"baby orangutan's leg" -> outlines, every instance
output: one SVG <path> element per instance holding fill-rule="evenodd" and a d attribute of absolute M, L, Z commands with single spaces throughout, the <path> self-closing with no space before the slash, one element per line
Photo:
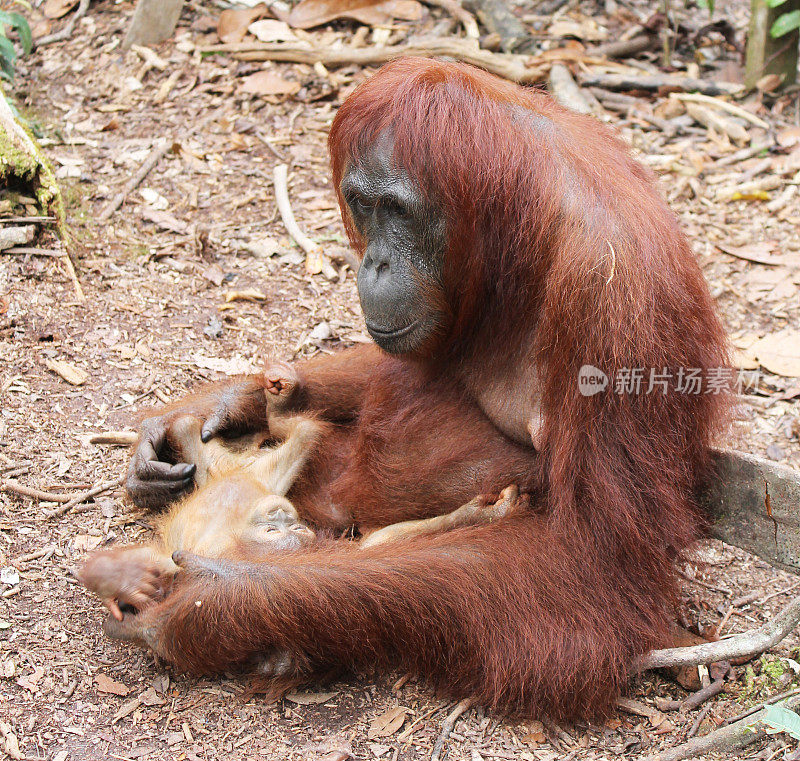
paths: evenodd
<path fill-rule="evenodd" d="M 360 548 L 366 548 L 403 538 L 407 538 L 442 532 L 457 527 L 487 523 L 523 510 L 528 505 L 525 497 L 520 498 L 519 491 L 514 484 L 503 490 L 495 503 L 488 496 L 479 496 L 448 514 L 427 519 L 405 521 L 390 525 L 367 534 L 360 542 Z"/>
<path fill-rule="evenodd" d="M 100 551 L 94 554 L 75 575 L 82 584 L 97 595 L 118 621 L 123 619 L 123 608 L 139 611 L 165 596 L 178 567 L 169 556 L 148 545 L 134 545 Z"/>

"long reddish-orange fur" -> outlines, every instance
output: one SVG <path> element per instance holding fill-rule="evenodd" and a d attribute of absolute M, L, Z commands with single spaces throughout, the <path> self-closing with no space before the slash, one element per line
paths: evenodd
<path fill-rule="evenodd" d="M 453 697 L 471 696 L 499 710 L 569 717 L 603 714 L 622 688 L 633 657 L 664 643 L 674 597 L 673 560 L 703 529 L 703 520 L 691 494 L 709 466 L 707 446 L 724 409 L 724 395 L 669 392 L 581 396 L 576 383 L 580 366 L 592 364 L 612 377 L 622 368 L 713 368 L 727 364 L 723 333 L 698 265 L 651 177 L 608 130 L 587 117 L 568 112 L 546 97 L 462 65 L 417 59 L 390 63 L 361 85 L 340 109 L 329 136 L 334 182 L 388 129 L 394 136 L 396 161 L 447 214 L 449 228 L 443 288 L 455 320 L 444 349 L 429 361 L 391 358 L 366 349 L 299 368 L 309 388 L 308 403 L 323 414 L 348 419 L 354 443 L 325 489 L 326 498 L 347 509 L 354 523 L 375 526 L 450 510 L 479 491 L 496 492 L 515 480 L 538 497 L 529 515 L 358 551 L 341 541 L 240 566 L 220 578 L 189 572 L 166 601 L 142 614 L 158 633 L 157 650 L 189 671 L 214 672 L 251 663 L 255 655 L 283 647 L 321 671 L 335 664 L 367 668 L 399 665 L 423 675 Z M 539 388 L 520 386 L 514 397 L 540 393 L 544 421 L 538 453 L 507 441 L 480 410 L 463 380 L 488 369 L 503 373 L 529 368 Z M 460 472 L 459 463 L 481 451 L 483 470 Z M 345 213 L 348 231 L 357 250 L 363 245 Z M 457 425 L 448 425 L 451 409 L 462 416 Z M 313 494 L 307 491 L 303 501 L 313 514 Z"/>

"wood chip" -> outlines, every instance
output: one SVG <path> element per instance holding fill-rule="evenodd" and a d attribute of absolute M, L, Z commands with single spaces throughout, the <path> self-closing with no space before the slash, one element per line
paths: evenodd
<path fill-rule="evenodd" d="M 89 373 L 64 360 L 47 359 L 45 362 L 47 368 L 72 385 L 78 386 L 83 384 L 89 379 Z"/>

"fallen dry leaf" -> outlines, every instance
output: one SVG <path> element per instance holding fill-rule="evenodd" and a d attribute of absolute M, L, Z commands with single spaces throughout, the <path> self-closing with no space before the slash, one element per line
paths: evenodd
<path fill-rule="evenodd" d="M 754 360 L 767 370 L 781 376 L 792 377 L 800 377 L 800 330 L 787 328 L 775 333 L 765 336 L 754 343 L 748 351 Z"/>
<path fill-rule="evenodd" d="M 782 257 L 773 255 L 776 244 L 768 242 L 757 242 L 740 246 L 731 246 L 723 244 L 716 244 L 719 249 L 725 253 L 738 258 L 758 263 L 770 265 L 776 265 L 785 263 Z"/>
<path fill-rule="evenodd" d="M 286 22 L 272 19 L 262 19 L 249 25 L 248 31 L 260 41 L 265 42 L 271 42 L 292 41 L 297 40 L 297 37 Z"/>
<path fill-rule="evenodd" d="M 339 18 L 350 18 L 370 26 L 384 25 L 395 19 L 412 21 L 419 20 L 422 16 L 423 6 L 416 0 L 303 0 L 292 9 L 287 18 L 288 24 L 294 28 L 307 29 L 324 24 Z"/>
<path fill-rule="evenodd" d="M 112 694 L 124 697 L 130 692 L 129 688 L 122 683 L 114 680 L 102 673 L 97 673 L 95 676 L 95 681 L 98 691 L 100 692 Z"/>
<path fill-rule="evenodd" d="M 217 35 L 223 43 L 237 43 L 243 40 L 251 23 L 268 14 L 268 6 L 264 3 L 260 3 L 252 8 L 226 9 L 220 14 L 217 26 Z"/>
<path fill-rule="evenodd" d="M 23 757 L 20 751 L 18 738 L 13 731 L 12 726 L 5 722 L 0 721 L 0 735 L 3 739 L 3 749 L 10 759 L 22 759 Z"/>
<path fill-rule="evenodd" d="M 220 266 L 216 264 L 212 264 L 201 272 L 201 276 L 216 286 L 220 286 L 224 280 L 225 275 Z"/>
<path fill-rule="evenodd" d="M 756 83 L 756 88 L 763 92 L 772 92 L 778 88 L 782 81 L 782 77 L 777 74 L 769 74 L 760 78 Z"/>
<path fill-rule="evenodd" d="M 404 722 L 409 709 L 403 706 L 396 706 L 373 719 L 368 730 L 368 738 L 372 739 L 391 736 L 401 728 Z"/>
<path fill-rule="evenodd" d="M 36 667 L 32 673 L 28 675 L 24 675 L 16 680 L 16 683 L 20 686 L 32 692 L 35 691 L 38 683 L 44 675 L 44 669 L 40 667 Z"/>
<path fill-rule="evenodd" d="M 300 83 L 286 80 L 276 75 L 269 71 L 262 71 L 245 77 L 241 82 L 241 91 L 263 96 L 272 95 L 293 95 L 300 91 Z"/>
<path fill-rule="evenodd" d="M 47 0 L 44 6 L 43 11 L 44 16 L 49 19 L 57 19 L 62 17 L 75 7 L 78 5 L 78 0 Z"/>
<path fill-rule="evenodd" d="M 546 741 L 546 736 L 544 733 L 544 727 L 541 721 L 535 720 L 529 723 L 528 728 L 528 732 L 520 739 L 529 744 L 537 745 Z"/>
<path fill-rule="evenodd" d="M 123 704 L 112 719 L 112 725 L 132 713 L 142 705 L 138 698 L 133 698 Z"/>
<path fill-rule="evenodd" d="M 89 373 L 64 360 L 48 359 L 45 363 L 47 368 L 69 383 L 76 386 L 84 384 L 89 379 Z"/>
<path fill-rule="evenodd" d="M 780 131 L 776 134 L 776 141 L 781 147 L 788 148 L 800 144 L 800 127 L 796 126 L 789 127 Z"/>
<path fill-rule="evenodd" d="M 229 360 L 196 354 L 193 359 L 196 366 L 203 369 L 207 369 L 222 373 L 229 376 L 251 374 L 257 372 L 257 368 L 250 362 L 240 357 L 234 357 Z"/>
<path fill-rule="evenodd" d="M 80 551 L 90 551 L 96 548 L 102 540 L 102 537 L 87 535 L 77 535 L 73 540 L 73 549 Z"/>
<path fill-rule="evenodd" d="M 290 692 L 283 697 L 287 700 L 299 705 L 315 705 L 324 703 L 337 695 L 337 692 L 312 692 L 308 693 Z"/>
<path fill-rule="evenodd" d="M 166 211 L 154 207 L 144 206 L 141 211 L 141 216 L 146 220 L 152 222 L 161 228 L 167 230 L 180 234 L 186 234 L 188 231 L 188 223 L 178 219 L 172 214 Z"/>

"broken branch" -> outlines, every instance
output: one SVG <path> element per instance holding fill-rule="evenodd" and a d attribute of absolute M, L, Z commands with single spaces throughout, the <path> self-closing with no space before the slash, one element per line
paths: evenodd
<path fill-rule="evenodd" d="M 489 72 L 518 83 L 533 83 L 541 81 L 549 69 L 549 64 L 543 64 L 529 56 L 491 53 L 478 48 L 472 40 L 444 38 L 434 38 L 413 43 L 383 47 L 314 49 L 306 43 L 232 43 L 209 46 L 200 49 L 200 53 L 228 53 L 241 60 L 256 61 L 281 61 L 313 65 L 319 61 L 327 67 L 354 65 L 364 66 L 382 64 L 400 57 L 421 57 L 446 56 L 481 68 Z"/>
<path fill-rule="evenodd" d="M 593 74 L 583 78 L 581 84 L 585 86 L 596 86 L 611 90 L 640 90 L 657 91 L 661 89 L 684 91 L 698 91 L 706 95 L 713 96 L 728 94 L 736 94 L 742 92 L 742 86 L 734 83 L 712 81 L 675 75 L 644 75 L 638 76 L 634 74 Z"/>
<path fill-rule="evenodd" d="M 125 184 L 123 188 L 112 200 L 100 214 L 97 220 L 102 223 L 107 222 L 113 214 L 122 204 L 130 193 L 137 188 L 149 173 L 166 154 L 168 153 L 172 146 L 172 141 L 168 139 L 159 142 L 153 149 L 148 157 L 133 177 Z"/>
<path fill-rule="evenodd" d="M 115 487 L 120 486 L 124 483 L 124 476 L 114 480 L 98 484 L 87 491 L 78 495 L 65 504 L 51 510 L 45 511 L 44 515 L 47 519 L 61 516 L 69 512 L 81 503 Z"/>
<path fill-rule="evenodd" d="M 92 435 L 89 439 L 89 443 L 94 444 L 105 444 L 117 446 L 130 446 L 137 442 L 138 435 L 135 431 L 109 431 Z"/>
<path fill-rule="evenodd" d="M 456 722 L 474 703 L 473 699 L 469 698 L 460 701 L 448 715 L 443 722 L 441 731 L 433 747 L 431 757 L 431 761 L 440 761 L 442 750 L 445 742 L 450 735 L 454 727 Z"/>
<path fill-rule="evenodd" d="M 74 495 L 63 493 L 52 493 L 25 486 L 13 480 L 5 480 L 0 483 L 0 491 L 7 492 L 40 500 L 40 501 L 61 502 L 68 502 L 72 499 Z"/>
<path fill-rule="evenodd" d="M 776 616 L 757 629 L 722 640 L 685 647 L 655 650 L 637 660 L 634 668 L 638 671 L 657 668 L 693 666 L 727 660 L 750 658 L 767 650 L 779 642 L 795 629 L 800 621 L 800 597 L 797 597 Z"/>
<path fill-rule="evenodd" d="M 733 751 L 744 747 L 764 737 L 766 733 L 764 729 L 756 726 L 766 715 L 766 708 L 763 708 L 751 716 L 711 732 L 701 737 L 696 737 L 681 745 L 667 750 L 657 755 L 649 757 L 646 761 L 679 761 L 714 752 L 720 753 Z M 795 696 L 777 704 L 788 709 L 796 708 L 800 703 L 800 696 Z"/>
<path fill-rule="evenodd" d="M 328 279 L 337 279 L 338 274 L 322 251 L 321 246 L 305 235 L 297 223 L 292 208 L 288 193 L 288 165 L 280 164 L 275 167 L 273 176 L 276 201 L 283 222 L 291 237 L 306 254 L 306 270 L 311 273 L 323 272 Z"/>

